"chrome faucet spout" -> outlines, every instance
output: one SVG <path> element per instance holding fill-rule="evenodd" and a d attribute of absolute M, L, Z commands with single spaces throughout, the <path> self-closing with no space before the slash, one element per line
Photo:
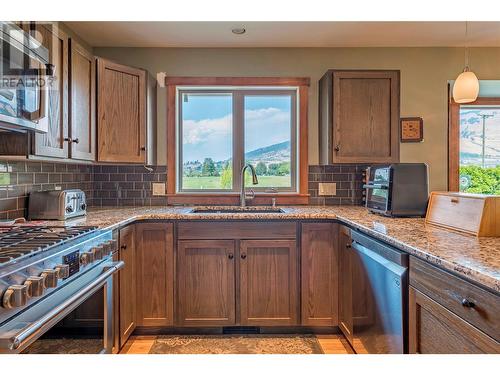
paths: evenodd
<path fill-rule="evenodd" d="M 255 194 L 252 190 L 252 195 L 248 198 L 245 191 L 245 173 L 247 168 L 250 168 L 250 170 L 252 174 L 252 181 L 253 185 L 257 185 L 258 184 L 258 180 L 256 172 L 254 167 L 250 164 L 247 164 L 243 166 L 241 170 L 240 183 L 241 190 L 240 191 L 240 206 L 245 208 L 246 204 L 246 200 L 249 199 L 253 199 L 255 195 Z"/>

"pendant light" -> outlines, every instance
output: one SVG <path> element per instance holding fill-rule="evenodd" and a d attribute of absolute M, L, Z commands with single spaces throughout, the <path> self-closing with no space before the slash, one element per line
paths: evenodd
<path fill-rule="evenodd" d="M 465 24 L 465 42 L 464 46 L 465 60 L 465 66 L 463 71 L 457 78 L 454 83 L 453 88 L 453 98 L 456 103 L 468 103 L 473 102 L 477 99 L 479 92 L 479 81 L 477 77 L 474 72 L 470 71 L 469 64 L 469 53 L 467 45 L 468 27 L 467 21 Z"/>

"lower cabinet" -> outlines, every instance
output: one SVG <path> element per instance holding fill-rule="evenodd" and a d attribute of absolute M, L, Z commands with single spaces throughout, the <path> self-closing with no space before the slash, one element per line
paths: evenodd
<path fill-rule="evenodd" d="M 240 245 L 240 300 L 241 324 L 249 326 L 289 326 L 298 324 L 298 292 L 297 255 L 296 242 L 292 240 L 241 240 Z"/>
<path fill-rule="evenodd" d="M 338 245 L 339 260 L 339 320 L 338 324 L 340 329 L 348 341 L 352 344 L 353 336 L 353 312 L 352 289 L 352 283 L 351 246 L 352 241 L 349 228 L 342 226 L 339 229 L 339 247 Z"/>
<path fill-rule="evenodd" d="M 121 345 L 123 345 L 136 327 L 137 319 L 136 308 L 137 304 L 136 291 L 137 293 L 136 283 L 137 277 L 135 257 L 136 257 L 135 238 L 135 225 L 130 225 L 119 230 L 119 259 L 125 262 L 125 266 L 119 273 L 119 287 L 120 291 L 119 300 L 119 336 Z"/>
<path fill-rule="evenodd" d="M 137 284 L 136 302 L 137 310 L 137 326 L 149 327 L 154 326 L 172 326 L 174 322 L 174 275 L 173 236 L 173 223 L 154 223 L 144 222 L 136 224 L 136 250 Z"/>
<path fill-rule="evenodd" d="M 235 245 L 233 240 L 186 240 L 178 242 L 177 253 L 178 264 L 177 277 L 177 309 L 178 313 L 177 324 L 184 326 L 226 326 L 235 325 Z"/>
<path fill-rule="evenodd" d="M 461 318 L 416 289 L 410 286 L 409 303 L 409 349 L 410 353 L 435 354 L 469 354 L 492 353 L 500 353 L 500 343 L 476 328 Z"/>
<path fill-rule="evenodd" d="M 303 223 L 301 227 L 301 324 L 307 326 L 336 326 L 338 322 L 338 262 L 339 262 L 337 249 L 338 233 L 338 223 Z"/>

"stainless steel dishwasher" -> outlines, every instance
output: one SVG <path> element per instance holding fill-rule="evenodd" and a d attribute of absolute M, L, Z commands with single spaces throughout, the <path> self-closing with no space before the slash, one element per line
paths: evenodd
<path fill-rule="evenodd" d="M 351 233 L 352 243 L 350 249 L 352 284 L 352 345 L 356 353 L 407 353 L 407 323 L 408 267 L 408 255 L 389 246 L 352 229 Z"/>

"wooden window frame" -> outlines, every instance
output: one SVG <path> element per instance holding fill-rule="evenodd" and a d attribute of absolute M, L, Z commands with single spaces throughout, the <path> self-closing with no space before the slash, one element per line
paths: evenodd
<path fill-rule="evenodd" d="M 308 183 L 308 90 L 310 83 L 310 78 L 260 77 L 166 77 L 165 82 L 167 90 L 167 204 L 180 204 L 235 205 L 239 204 L 239 193 L 231 192 L 226 193 L 222 192 L 198 192 L 194 193 L 184 192 L 180 193 L 176 192 L 178 162 L 176 152 L 176 118 L 177 114 L 176 103 L 177 87 L 198 86 L 212 87 L 223 86 L 235 86 L 240 87 L 249 86 L 249 90 L 258 86 L 287 87 L 298 87 L 297 96 L 298 94 L 297 143 L 298 172 L 297 187 L 297 192 L 268 193 L 257 191 L 256 196 L 249 204 L 256 205 L 266 205 L 271 203 L 272 198 L 276 198 L 278 204 L 309 204 Z"/>
<path fill-rule="evenodd" d="M 475 102 L 461 104 L 456 102 L 452 99 L 451 94 L 449 94 L 448 117 L 448 191 L 459 191 L 459 176 L 460 158 L 459 154 L 460 150 L 460 107 L 463 105 L 500 105 L 500 97 L 479 97 Z"/>

